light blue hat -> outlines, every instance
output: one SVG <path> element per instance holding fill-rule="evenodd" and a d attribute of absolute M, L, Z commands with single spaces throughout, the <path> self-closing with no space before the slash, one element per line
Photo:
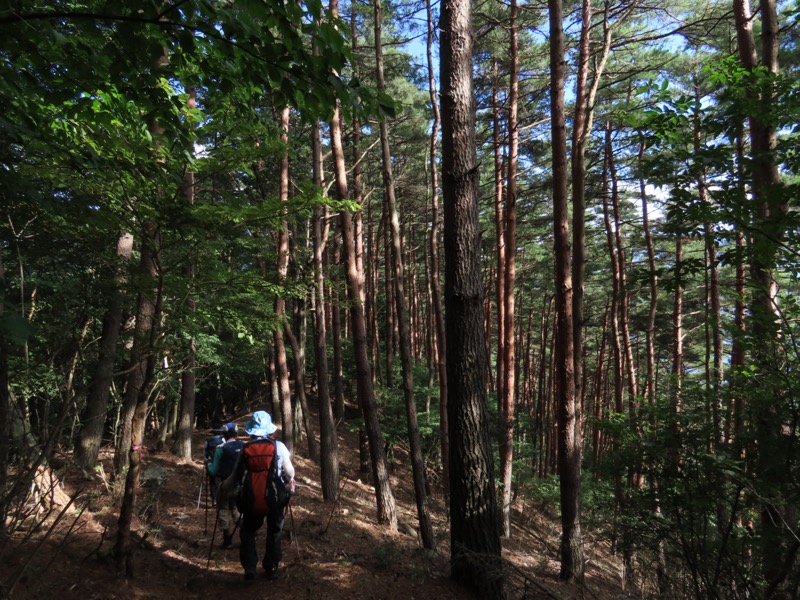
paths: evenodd
<path fill-rule="evenodd" d="M 265 411 L 255 411 L 249 421 L 244 424 L 244 428 L 247 433 L 252 436 L 262 437 L 272 434 L 277 430 L 277 426 L 272 421 L 270 414 Z"/>

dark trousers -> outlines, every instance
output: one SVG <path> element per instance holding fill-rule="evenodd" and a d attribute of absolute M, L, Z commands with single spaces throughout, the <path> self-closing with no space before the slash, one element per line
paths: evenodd
<path fill-rule="evenodd" d="M 216 503 L 218 492 L 219 483 L 218 478 L 207 473 L 209 490 L 212 506 L 216 506 Z"/>
<path fill-rule="evenodd" d="M 240 561 L 246 573 L 255 573 L 258 561 L 258 556 L 256 546 L 256 533 L 261 527 L 265 519 L 264 515 L 256 515 L 245 513 L 242 518 L 240 534 Z M 281 534 L 284 521 L 284 510 L 272 511 L 266 516 L 267 526 L 266 548 L 262 565 L 267 572 L 276 570 L 281 559 Z"/>

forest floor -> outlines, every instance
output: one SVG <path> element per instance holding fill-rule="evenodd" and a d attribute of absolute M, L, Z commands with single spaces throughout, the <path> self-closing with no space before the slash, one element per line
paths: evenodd
<path fill-rule="evenodd" d="M 298 490 L 285 517 L 282 563 L 277 580 L 246 582 L 238 558 L 238 532 L 233 547 L 222 550 L 219 530 L 211 547 L 215 512 L 201 492 L 202 447 L 209 432 L 195 432 L 193 461 L 179 460 L 168 451 L 146 447 L 142 480 L 132 530 L 134 534 L 133 577 L 127 577 L 110 557 L 116 536 L 119 496 L 100 474 L 90 479 L 65 467 L 59 471 L 64 489 L 54 496 L 56 516 L 76 493 L 80 493 L 47 538 L 45 526 L 33 531 L 18 530 L 0 546 L 0 593 L 19 600 L 57 597 L 64 600 L 127 599 L 196 599 L 229 597 L 244 600 L 279 598 L 283 600 L 465 600 L 477 598 L 471 592 L 456 585 L 448 578 L 449 534 L 442 494 L 432 497 L 431 506 L 437 553 L 422 551 L 413 528 L 417 520 L 408 458 L 401 447 L 394 449 L 392 481 L 402 532 L 393 533 L 377 524 L 373 488 L 360 480 L 357 435 L 344 426 L 339 428 L 341 487 L 337 502 L 323 502 L 318 464 L 308 459 L 305 439 L 295 450 Z M 584 585 L 569 585 L 558 581 L 559 520 L 519 495 L 514 508 L 512 538 L 503 541 L 508 599 L 534 598 L 607 600 L 636 597 L 620 589 L 620 561 L 598 533 L 583 528 L 587 565 Z M 101 455 L 106 473 L 110 472 L 111 454 Z M 261 559 L 265 532 L 263 527 L 257 539 Z M 247 415 L 237 418 L 240 428 Z"/>

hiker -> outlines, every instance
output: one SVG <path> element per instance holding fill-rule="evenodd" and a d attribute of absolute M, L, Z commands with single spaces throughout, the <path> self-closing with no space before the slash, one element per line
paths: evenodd
<path fill-rule="evenodd" d="M 284 521 L 284 511 L 290 495 L 295 489 L 295 470 L 291 460 L 291 454 L 283 443 L 270 437 L 278 429 L 267 411 L 256 411 L 243 426 L 252 439 L 244 445 L 233 473 L 222 485 L 227 489 L 240 488 L 239 499 L 239 509 L 243 515 L 240 533 L 240 561 L 245 571 L 244 578 L 249 581 L 255 578 L 258 557 L 256 547 L 256 532 L 263 524 L 266 516 L 267 530 L 265 555 L 262 564 L 267 579 L 275 579 L 281 557 L 281 533 Z"/>
<path fill-rule="evenodd" d="M 212 462 L 217 447 L 224 443 L 224 427 L 220 424 L 215 424 L 211 430 L 212 436 L 206 440 L 203 452 L 205 468 Z M 217 478 L 211 475 L 206 470 L 210 494 L 212 501 L 212 506 L 216 506 L 216 501 L 218 482 Z"/>
<path fill-rule="evenodd" d="M 212 461 L 207 466 L 207 473 L 218 482 L 224 482 L 232 473 L 239 458 L 240 453 L 244 446 L 244 442 L 236 439 L 238 428 L 235 423 L 228 423 L 223 426 L 224 442 L 216 447 Z M 227 493 L 223 486 L 219 486 L 216 499 L 218 510 L 218 525 L 223 534 L 222 548 L 227 548 L 231 546 L 233 536 L 230 527 L 238 522 L 240 516 L 236 506 L 236 493 Z"/>

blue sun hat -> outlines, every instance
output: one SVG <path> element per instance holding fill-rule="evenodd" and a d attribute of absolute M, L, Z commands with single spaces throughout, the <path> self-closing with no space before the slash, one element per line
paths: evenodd
<path fill-rule="evenodd" d="M 270 414 L 265 411 L 256 411 L 248 421 L 244 425 L 245 430 L 250 436 L 263 437 L 272 434 L 277 430 L 277 426 L 272 421 Z"/>

